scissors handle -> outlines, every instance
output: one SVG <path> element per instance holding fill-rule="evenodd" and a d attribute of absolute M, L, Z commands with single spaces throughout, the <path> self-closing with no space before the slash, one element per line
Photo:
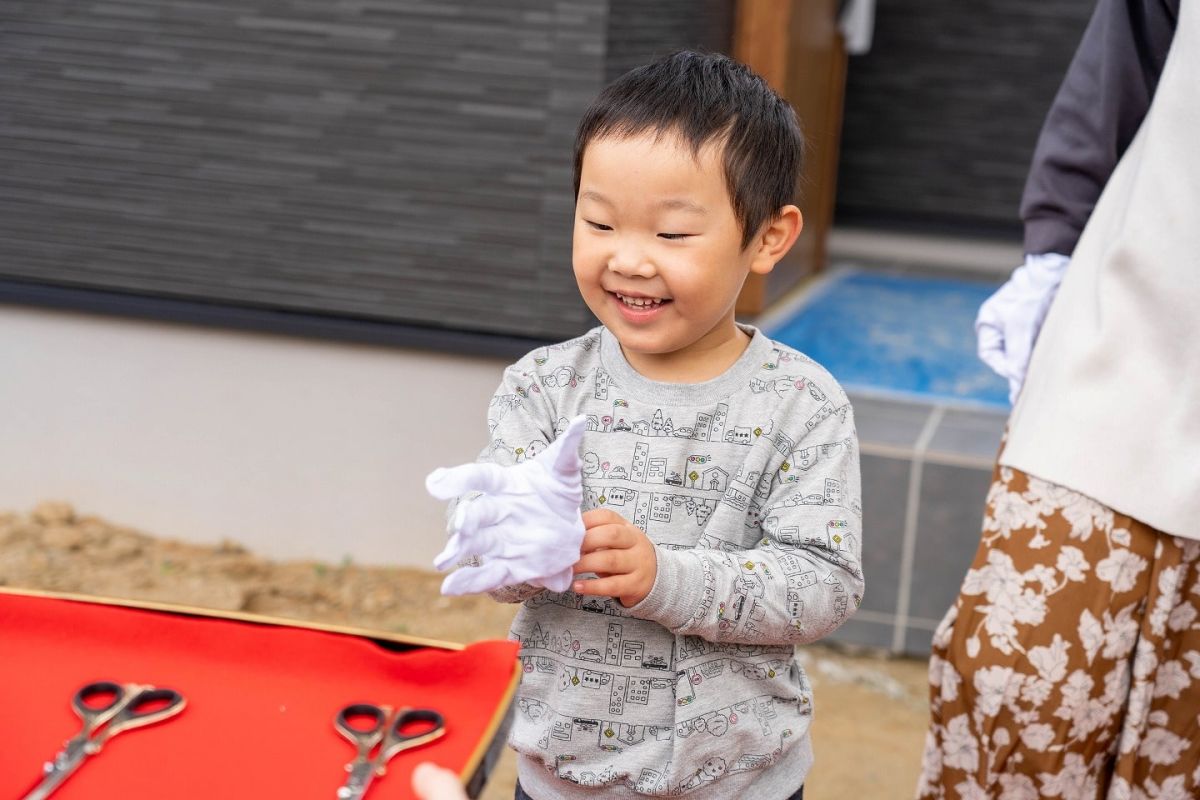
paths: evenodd
<path fill-rule="evenodd" d="M 79 736 L 85 738 L 93 731 L 117 714 L 128 703 L 129 690 L 142 688 L 134 684 L 120 684 L 109 681 L 97 681 L 86 684 L 78 689 L 72 699 L 72 706 L 75 712 L 84 721 L 84 727 Z M 95 705 L 93 701 L 98 697 L 105 698 L 103 703 Z"/>
<path fill-rule="evenodd" d="M 399 752 L 434 741 L 445 734 L 445 725 L 443 716 L 434 709 L 405 707 L 398 709 L 390 725 L 388 734 L 380 753 L 379 762 L 381 766 Z M 405 734 L 405 728 L 418 728 L 413 732 Z"/>
<path fill-rule="evenodd" d="M 128 730 L 156 723 L 172 717 L 182 712 L 186 704 L 185 698 L 175 689 L 145 686 L 138 689 L 112 718 L 104 730 L 102 735 L 107 738 Z"/>
<path fill-rule="evenodd" d="M 357 747 L 362 758 L 369 756 L 370 751 L 382 738 L 392 708 L 368 703 L 355 703 L 343 707 L 335 718 L 335 726 L 339 733 Z M 367 723 L 365 727 L 361 723 L 365 721 Z"/>

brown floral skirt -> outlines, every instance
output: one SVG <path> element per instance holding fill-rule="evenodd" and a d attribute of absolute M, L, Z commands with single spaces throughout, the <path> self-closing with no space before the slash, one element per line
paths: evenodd
<path fill-rule="evenodd" d="M 1169 536 L 1072 491 L 1006 467 L 997 467 L 988 497 L 981 544 L 956 601 L 935 633 L 930 665 L 931 716 L 917 797 L 1022 800 L 1050 797 L 1072 800 L 1186 800 L 1200 795 L 1200 541 Z"/>

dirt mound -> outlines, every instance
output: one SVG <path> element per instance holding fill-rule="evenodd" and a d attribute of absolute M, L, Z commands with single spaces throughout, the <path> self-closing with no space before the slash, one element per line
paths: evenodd
<path fill-rule="evenodd" d="M 66 502 L 43 502 L 28 515 L 0 514 L 0 585 L 173 603 L 342 624 L 462 642 L 505 637 L 515 608 L 494 603 L 486 597 L 447 598 L 439 595 L 440 575 L 424 570 L 310 562 L 277 562 L 258 557 L 232 541 L 209 546 L 163 539 L 92 516 L 81 516 Z"/>

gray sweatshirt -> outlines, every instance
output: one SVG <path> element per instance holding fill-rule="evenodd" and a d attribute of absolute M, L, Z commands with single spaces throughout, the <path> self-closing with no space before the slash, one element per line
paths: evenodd
<path fill-rule="evenodd" d="M 747 790 L 755 800 L 782 800 L 800 788 L 813 761 L 808 731 L 814 706 L 809 682 L 794 657 L 794 646 L 819 639 L 839 626 L 857 607 L 863 593 L 859 457 L 851 407 L 835 380 L 812 360 L 748 327 L 752 340 L 741 358 L 720 377 L 698 384 L 666 384 L 644 378 L 628 364 L 612 334 L 601 326 L 581 337 L 531 353 L 508 369 L 488 411 L 492 439 L 480 458 L 509 465 L 535 455 L 577 415 L 588 415 L 588 429 L 582 441 L 584 509 L 611 508 L 642 529 L 657 546 L 657 578 L 647 598 L 628 610 L 614 599 L 555 593 L 521 584 L 492 593 L 497 600 L 523 603 L 512 628 L 524 667 L 510 744 L 520 753 L 520 781 L 532 798 L 675 796 L 727 799 Z"/>

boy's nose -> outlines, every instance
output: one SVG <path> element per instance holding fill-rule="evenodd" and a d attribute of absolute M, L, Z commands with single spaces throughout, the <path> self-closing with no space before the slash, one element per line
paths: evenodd
<path fill-rule="evenodd" d="M 652 261 L 638 248 L 625 246 L 616 248 L 609 258 L 607 266 L 609 270 L 622 275 L 641 277 L 652 277 L 656 271 Z"/>

